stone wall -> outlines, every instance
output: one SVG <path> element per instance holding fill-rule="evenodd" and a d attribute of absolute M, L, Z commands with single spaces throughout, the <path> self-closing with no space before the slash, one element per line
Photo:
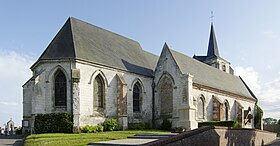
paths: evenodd
<path fill-rule="evenodd" d="M 221 145 L 219 146 L 232 145 L 259 146 L 270 143 L 272 141 L 276 139 L 276 133 L 272 133 L 270 132 L 252 129 L 229 129 L 225 127 L 202 127 L 197 129 L 180 134 L 179 135 L 156 141 L 145 144 L 146 145 L 151 146 L 155 145 L 174 146 L 197 145 L 202 146 L 213 146 L 211 145 L 216 146 Z"/>
<path fill-rule="evenodd" d="M 177 65 L 169 51 L 165 46 L 160 57 L 154 74 L 155 90 L 155 118 L 156 126 L 158 127 L 160 126 L 163 119 L 167 117 L 169 121 L 173 122 L 172 123 L 172 127 L 178 127 L 179 118 L 179 108 L 182 104 L 183 100 L 187 96 L 185 90 L 186 92 L 186 79 L 185 79 Z M 169 105 L 163 100 L 164 96 L 161 96 L 165 93 L 161 93 L 162 89 L 165 84 L 166 77 L 167 78 L 169 79 L 167 80 L 172 82 L 172 89 L 169 90 L 172 91 L 171 97 L 172 99 L 172 105 L 167 109 L 166 110 L 171 110 L 172 114 L 165 116 L 160 112 L 164 112 L 164 110 L 161 110 L 162 106 L 160 105 L 165 104 Z M 160 103 L 163 102 L 162 104 Z"/>
<path fill-rule="evenodd" d="M 280 132 L 280 125 L 276 124 L 272 125 L 263 125 L 263 130 L 269 131 L 272 132 Z"/>
<path fill-rule="evenodd" d="M 126 90 L 121 92 L 125 92 L 126 100 L 126 108 L 127 112 L 126 112 L 128 119 L 128 123 L 142 122 L 146 122 L 151 124 L 152 118 L 152 78 L 111 68 L 83 62 L 78 62 L 75 67 L 80 70 L 80 76 L 81 76 L 79 85 L 80 91 L 80 126 L 90 125 L 94 125 L 98 124 L 102 122 L 107 118 L 118 118 L 118 97 L 121 93 L 119 87 L 120 82 L 117 76 L 122 76 L 123 82 L 125 82 L 121 84 L 126 84 Z M 105 108 L 104 115 L 100 115 L 93 111 L 93 81 L 98 74 L 102 74 L 101 75 L 105 82 Z M 140 113 L 133 113 L 133 87 L 136 82 L 139 82 L 142 88 L 141 98 Z"/>
<path fill-rule="evenodd" d="M 202 95 L 205 99 L 205 115 L 203 119 L 199 119 L 197 115 L 195 119 L 199 122 L 208 121 L 212 121 L 213 119 L 213 96 L 216 98 L 223 104 L 224 104 L 226 100 L 229 104 L 229 120 L 237 120 L 237 102 L 242 106 L 243 110 L 243 111 L 248 109 L 249 107 L 251 108 L 251 112 L 254 113 L 255 106 L 255 102 L 253 101 L 246 100 L 242 98 L 240 98 L 234 97 L 229 95 L 216 92 L 206 89 L 201 88 L 199 89 L 195 87 L 192 92 L 194 100 L 197 101 Z M 251 123 L 247 123 L 246 126 L 243 122 L 243 128 L 253 128 L 254 123 L 254 120 L 251 120 Z M 221 121 L 222 121 L 226 119 L 222 118 Z"/>

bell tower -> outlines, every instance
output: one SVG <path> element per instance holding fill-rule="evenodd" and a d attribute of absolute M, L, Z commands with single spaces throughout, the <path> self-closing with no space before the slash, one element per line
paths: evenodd
<path fill-rule="evenodd" d="M 198 56 L 194 55 L 193 58 L 211 66 L 223 71 L 227 73 L 234 74 L 234 72 L 230 65 L 230 64 L 231 63 L 224 59 L 220 56 L 217 42 L 215 33 L 214 28 L 213 22 L 211 22 L 210 36 L 209 39 L 207 54 L 207 56 Z"/>

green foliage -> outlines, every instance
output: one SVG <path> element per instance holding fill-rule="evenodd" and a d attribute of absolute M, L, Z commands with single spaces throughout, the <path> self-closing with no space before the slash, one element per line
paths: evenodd
<path fill-rule="evenodd" d="M 98 124 L 97 127 L 97 131 L 99 132 L 103 132 L 104 130 L 104 126 L 100 124 Z"/>
<path fill-rule="evenodd" d="M 276 119 L 269 117 L 270 118 L 265 118 L 263 119 L 264 125 L 273 125 L 277 124 L 277 119 Z"/>
<path fill-rule="evenodd" d="M 65 112 L 63 113 L 58 113 L 44 114 L 40 114 L 36 115 L 35 120 L 34 127 L 35 125 L 35 132 L 38 133 L 72 133 L 73 124 L 73 120 L 72 115 L 73 114 Z"/>
<path fill-rule="evenodd" d="M 171 129 L 172 123 L 166 118 L 164 118 L 162 124 L 161 125 L 161 129 L 164 130 L 170 131 Z"/>
<path fill-rule="evenodd" d="M 237 128 L 238 126 L 238 122 L 236 121 L 210 121 L 208 122 L 200 122 L 198 123 L 198 127 L 207 126 L 221 126 L 230 127 Z"/>
<path fill-rule="evenodd" d="M 21 135 L 22 133 L 22 127 L 19 127 L 15 129 L 15 131 L 17 135 Z"/>
<path fill-rule="evenodd" d="M 260 129 L 261 129 L 261 123 L 263 122 L 261 122 L 263 115 L 263 110 L 259 107 L 257 103 L 256 102 L 257 111 L 254 118 L 254 124 L 255 128 Z"/>
<path fill-rule="evenodd" d="M 81 128 L 81 132 L 84 133 L 92 133 L 103 132 L 104 127 L 103 126 L 99 124 L 100 125 L 94 126 L 87 125 Z"/>
<path fill-rule="evenodd" d="M 118 130 L 118 123 L 116 119 L 106 119 L 103 124 L 104 128 L 104 131 L 113 131 Z"/>
<path fill-rule="evenodd" d="M 98 126 L 91 126 L 87 125 L 81 128 L 81 132 L 86 133 L 97 133 L 98 128 L 96 127 Z"/>

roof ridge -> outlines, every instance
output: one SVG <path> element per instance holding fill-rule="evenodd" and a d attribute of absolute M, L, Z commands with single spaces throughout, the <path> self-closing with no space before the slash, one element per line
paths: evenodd
<path fill-rule="evenodd" d="M 69 19 L 70 23 L 70 30 L 72 38 L 73 46 L 74 44 L 73 48 L 74 46 L 74 55 L 75 57 L 77 53 L 76 50 L 76 45 L 75 41 L 74 36 L 72 25 L 72 19 L 74 18 L 75 20 L 75 18 L 70 16 L 68 19 Z"/>
<path fill-rule="evenodd" d="M 219 72 L 227 74 L 231 76 L 237 77 L 239 77 L 231 74 L 229 74 L 216 68 L 209 66 L 209 65 L 202 62 L 193 58 L 186 55 L 173 49 L 169 48 L 169 50 L 173 51 L 184 56 L 189 58 L 198 63 L 208 68 L 211 68 L 211 70 L 221 71 Z"/>

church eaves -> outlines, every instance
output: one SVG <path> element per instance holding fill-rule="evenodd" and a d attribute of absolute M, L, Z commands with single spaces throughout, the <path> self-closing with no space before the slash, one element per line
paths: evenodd
<path fill-rule="evenodd" d="M 154 55 L 143 50 L 138 42 L 101 28 L 75 18 L 70 17 L 64 25 L 38 60 L 33 66 L 42 60 L 72 59 L 80 60 L 89 62 L 105 66 L 123 70 L 147 76 L 152 76 L 155 65 L 158 57 Z"/>

